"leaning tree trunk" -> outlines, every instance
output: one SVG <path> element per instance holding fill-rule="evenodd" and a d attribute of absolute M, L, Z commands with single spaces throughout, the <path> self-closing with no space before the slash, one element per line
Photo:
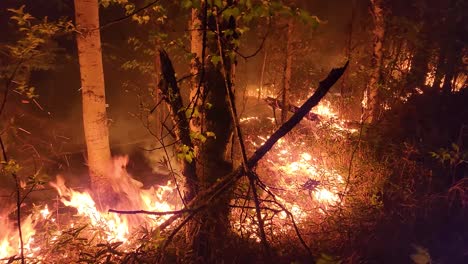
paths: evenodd
<path fill-rule="evenodd" d="M 293 22 L 290 18 L 287 23 L 287 30 L 286 51 L 286 55 L 283 76 L 283 81 L 282 100 L 283 108 L 281 112 L 281 123 L 283 124 L 286 122 L 290 100 L 291 72 L 293 70 L 291 69 L 292 65 L 292 44 Z"/>
<path fill-rule="evenodd" d="M 99 13 L 98 0 L 75 0 L 75 14 L 77 27 L 79 32 L 76 36 L 80 69 L 82 97 L 84 130 L 87 149 L 88 164 L 91 182 L 92 187 L 97 195 L 110 192 L 107 172 L 109 168 L 111 156 L 109 143 L 108 122 L 106 110 L 105 90 L 100 37 L 99 24 Z"/>
<path fill-rule="evenodd" d="M 193 141 L 197 155 L 195 159 L 197 179 L 198 192 L 202 192 L 232 170 L 232 164 L 226 160 L 226 151 L 232 131 L 232 122 L 228 106 L 225 82 L 220 63 L 216 64 L 205 59 L 207 55 L 220 56 L 216 47 L 215 40 L 207 38 L 206 33 L 207 28 L 216 28 L 215 18 L 208 20 L 207 15 L 208 2 L 201 1 L 201 7 L 192 10 L 191 25 L 191 50 L 195 57 L 192 61 L 191 72 L 195 76 L 192 81 L 191 96 L 190 101 L 197 114 L 192 115 L 190 125 L 193 135 L 205 135 L 209 132 L 214 133 L 214 137 L 207 136 L 206 141 L 197 140 L 195 136 Z M 190 251 L 187 261 L 194 263 L 210 263 L 220 258 L 229 228 L 229 203 L 230 195 L 226 192 L 205 210 L 197 215 L 187 226 L 187 232 Z M 227 80 L 232 82 L 233 65 L 228 56 L 223 56 L 225 67 L 228 73 Z M 234 28 L 234 24 L 221 22 L 220 29 Z M 229 41 L 233 36 L 221 36 Z M 232 5 L 232 1 L 228 1 L 227 5 Z"/>
<path fill-rule="evenodd" d="M 383 44 L 385 31 L 385 27 L 383 13 L 383 8 L 382 4 L 383 0 L 371 0 L 371 12 L 373 19 L 374 23 L 373 38 L 373 51 L 371 63 L 371 71 L 368 82 L 366 92 L 367 90 L 367 104 L 364 119 L 366 122 L 371 123 L 377 120 L 380 113 L 380 101 L 379 88 L 381 76 L 381 72 L 383 56 Z"/>
<path fill-rule="evenodd" d="M 445 73 L 444 81 L 442 85 L 442 92 L 448 94 L 454 91 L 455 87 L 454 80 L 457 74 L 457 66 L 461 64 L 460 54 L 462 50 L 462 46 L 454 41 L 450 44 L 446 54 L 446 63 L 444 69 L 444 75 Z"/>

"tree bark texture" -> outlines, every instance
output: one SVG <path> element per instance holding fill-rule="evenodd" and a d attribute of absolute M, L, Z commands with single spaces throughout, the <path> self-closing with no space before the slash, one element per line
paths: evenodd
<path fill-rule="evenodd" d="M 108 121 L 106 110 L 105 89 L 100 36 L 99 25 L 99 11 L 98 0 L 75 0 L 75 15 L 78 32 L 76 36 L 80 69 L 83 112 L 84 131 L 87 149 L 88 164 L 92 188 L 98 193 L 107 193 L 110 187 L 107 180 L 108 178 L 107 172 L 109 169 L 111 156 L 109 142 Z"/>
<path fill-rule="evenodd" d="M 383 45 L 385 30 L 384 16 L 383 9 L 383 0 L 371 0 L 371 12 L 373 19 L 374 24 L 373 37 L 373 51 L 371 63 L 371 70 L 367 87 L 367 107 L 365 113 L 364 120 L 369 123 L 373 122 L 378 119 L 380 112 L 379 88 L 381 76 L 381 72 L 383 56 Z"/>
<path fill-rule="evenodd" d="M 193 108 L 194 113 L 191 117 L 190 127 L 193 135 L 204 135 L 208 132 L 214 133 L 215 137 L 207 137 L 205 142 L 192 138 L 196 155 L 195 161 L 198 188 L 197 193 L 206 189 L 232 171 L 232 164 L 226 160 L 226 151 L 232 132 L 232 121 L 229 110 L 225 82 L 220 63 L 216 64 L 207 59 L 207 55 L 220 56 L 214 39 L 207 39 L 206 32 L 207 28 L 216 28 L 216 22 L 214 18 L 206 18 L 208 3 L 202 0 L 200 8 L 192 10 L 191 25 L 191 51 L 194 56 L 191 67 L 191 73 L 195 76 L 192 81 L 191 95 L 189 109 Z M 187 226 L 187 232 L 190 251 L 187 261 L 194 263 L 208 263 L 218 259 L 222 253 L 224 241 L 229 229 L 229 190 L 212 203 L 209 208 L 195 217 Z M 226 79 L 231 82 L 234 68 L 230 57 L 223 56 L 227 74 Z M 230 21 L 221 21 L 220 29 L 234 28 L 235 24 L 230 23 Z M 228 41 L 223 45 L 229 45 L 230 37 L 222 36 Z"/>

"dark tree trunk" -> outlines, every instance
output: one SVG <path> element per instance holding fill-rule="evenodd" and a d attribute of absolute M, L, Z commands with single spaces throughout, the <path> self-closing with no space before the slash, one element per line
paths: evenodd
<path fill-rule="evenodd" d="M 441 88 L 441 84 L 443 75 L 443 70 L 445 66 L 445 59 L 446 55 L 445 52 L 445 48 L 442 48 L 442 46 L 439 50 L 439 54 L 437 59 L 437 63 L 434 75 L 434 80 L 432 85 L 432 89 L 433 91 L 437 91 Z"/>
<path fill-rule="evenodd" d="M 378 119 L 380 114 L 380 95 L 381 73 L 383 58 L 383 44 L 385 33 L 385 26 L 383 2 L 382 0 L 371 0 L 371 14 L 373 18 L 374 26 L 373 35 L 373 52 L 371 62 L 371 70 L 366 90 L 367 94 L 367 105 L 363 117 L 366 123 L 373 123 Z"/>
<path fill-rule="evenodd" d="M 406 87 L 407 92 L 413 92 L 415 88 L 423 88 L 429 68 L 430 52 L 429 43 L 426 39 L 426 33 L 421 33 L 422 35 L 420 40 L 421 44 L 416 49 L 413 56 L 411 63 L 411 69 L 408 75 Z"/>
<path fill-rule="evenodd" d="M 192 27 L 198 27 L 199 30 L 192 30 L 192 53 L 196 54 L 192 67 L 192 73 L 198 74 L 192 83 L 191 100 L 199 114 L 192 117 L 191 130 L 193 134 L 206 135 L 207 132 L 214 133 L 215 137 L 207 137 L 205 141 L 193 139 L 196 154 L 195 158 L 198 192 L 202 192 L 207 189 L 232 171 L 232 164 L 226 160 L 227 147 L 232 133 L 232 119 L 230 113 L 229 104 L 227 100 L 226 81 L 232 84 L 234 72 L 234 61 L 223 51 L 232 49 L 230 42 L 235 35 L 221 37 L 227 41 L 222 44 L 222 63 L 215 64 L 207 59 L 207 55 L 220 56 L 216 39 L 206 38 L 206 28 L 215 29 L 219 26 L 221 32 L 227 29 L 235 30 L 235 20 L 231 18 L 225 19 L 221 16 L 207 18 L 208 2 L 202 1 L 201 8 L 192 10 Z M 186 261 L 190 263 L 213 263 L 222 259 L 229 229 L 229 209 L 230 191 L 226 190 L 205 210 L 192 219 L 187 226 L 187 240 L 190 249 Z M 233 5 L 232 1 L 228 1 L 227 5 Z M 226 76 L 222 75 L 225 69 Z"/>

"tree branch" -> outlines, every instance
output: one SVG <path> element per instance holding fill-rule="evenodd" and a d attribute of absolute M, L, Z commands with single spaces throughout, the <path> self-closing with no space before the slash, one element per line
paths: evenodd
<path fill-rule="evenodd" d="M 145 10 L 158 3 L 161 0 L 155 0 L 142 7 L 135 10 L 129 14 L 122 17 L 106 23 L 98 28 L 97 29 L 97 30 L 101 30 L 115 24 L 125 20 L 132 17 L 140 12 Z"/>
<path fill-rule="evenodd" d="M 153 215 L 160 216 L 172 214 L 182 214 L 187 212 L 191 212 L 194 210 L 188 209 L 184 209 L 180 210 L 170 211 L 159 212 L 142 210 L 122 210 L 110 209 L 107 211 L 111 213 L 126 214 L 140 214 Z"/>

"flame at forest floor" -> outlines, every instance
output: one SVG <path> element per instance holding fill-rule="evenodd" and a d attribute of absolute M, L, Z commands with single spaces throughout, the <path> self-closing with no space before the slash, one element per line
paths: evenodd
<path fill-rule="evenodd" d="M 51 183 L 59 195 L 60 204 L 55 203 L 54 211 L 50 211 L 48 204 L 33 208 L 33 212 L 26 218 L 22 220 L 21 227 L 23 236 L 25 257 L 40 262 L 46 258 L 53 256 L 61 258 L 70 258 L 72 253 L 60 249 L 66 243 L 71 243 L 75 248 L 85 242 L 95 246 L 107 244 L 130 246 L 134 241 L 134 232 L 142 226 L 154 229 L 171 215 L 156 216 L 152 215 L 123 215 L 99 210 L 89 191 L 80 192 L 67 187 L 63 178 L 58 176 L 56 182 Z M 143 189 L 143 184 L 133 178 L 126 172 L 125 167 L 128 161 L 128 157 L 115 157 L 113 161 L 109 184 L 124 199 L 120 199 L 116 209 L 129 210 L 140 210 L 164 212 L 176 210 L 180 204 L 177 196 L 176 185 L 169 181 L 165 186 L 154 186 L 148 189 Z M 8 213 L 4 211 L 0 218 L 0 222 L 4 228 L 0 235 L 0 260 L 10 261 L 18 258 L 20 243 L 18 229 L 8 217 Z M 71 209 L 64 210 L 61 204 Z M 72 215 L 63 212 L 73 212 Z M 79 259 L 84 256 L 75 256 Z"/>
<path fill-rule="evenodd" d="M 86 260 L 91 261 L 116 251 L 116 247 L 126 252 L 135 250 L 141 243 L 135 234 L 142 228 L 153 230 L 171 216 L 137 215 L 123 215 L 99 210 L 90 192 L 73 190 L 66 186 L 64 179 L 59 176 L 55 182 L 51 184 L 58 193 L 60 203 L 45 205 L 34 207 L 32 213 L 22 220 L 22 226 L 25 257 L 40 263 L 49 258 L 60 259 Z M 342 202 L 340 197 L 345 187 L 345 180 L 328 159 L 311 147 L 310 135 L 298 134 L 282 138 L 257 166 L 257 174 L 266 185 L 265 189 L 274 194 L 276 201 L 272 201 L 267 192 L 261 192 L 262 206 L 262 216 L 271 235 L 292 231 L 291 215 L 297 224 L 302 224 L 310 219 L 319 217 Z M 144 189 L 142 183 L 132 178 L 126 171 L 127 157 L 115 157 L 110 171 L 110 185 L 122 198 L 114 209 L 123 210 L 140 210 L 164 212 L 181 209 L 182 205 L 174 182 L 169 182 L 165 185 Z M 233 229 L 242 236 L 258 240 L 257 225 L 252 203 L 240 202 L 237 198 L 231 203 L 244 209 L 233 208 L 231 216 Z M 18 259 L 20 244 L 17 228 L 8 217 L 8 211 L 0 215 L 0 223 L 5 229 L 0 234 L 0 260 Z M 340 140 L 346 135 L 354 132 L 343 128 L 334 111 L 327 102 L 316 109 L 317 113 L 328 118 L 317 125 L 336 131 L 331 138 Z M 252 133 L 247 135 L 247 144 L 252 150 L 265 142 L 268 132 L 264 136 Z M 255 116 L 242 119 L 243 126 L 256 127 L 250 122 L 261 122 L 262 117 Z M 272 126 L 272 118 L 266 118 L 267 122 Z M 290 216 L 284 209 L 291 213 Z M 69 209 L 65 210 L 62 205 Z"/>
<path fill-rule="evenodd" d="M 272 236 L 293 231 L 292 216 L 295 223 L 299 225 L 319 219 L 339 205 L 344 205 L 343 196 L 346 186 L 345 179 L 335 167 L 340 163 L 335 158 L 327 154 L 327 147 L 316 145 L 320 141 L 343 142 L 357 130 L 346 127 L 344 120 L 340 120 L 328 101 L 323 101 L 312 111 L 322 117 L 319 122 L 312 122 L 304 119 L 300 129 L 280 139 L 259 163 L 256 170 L 259 178 L 266 186 L 266 191 L 260 191 L 262 201 L 262 216 L 265 224 L 265 228 Z M 235 231 L 243 237 L 251 238 L 260 241 L 256 225 L 257 221 L 253 201 L 250 202 L 250 213 L 245 213 L 239 208 L 246 204 L 241 199 L 235 201 L 232 218 Z M 253 151 L 268 139 L 267 133 L 258 135 L 259 127 L 274 129 L 275 120 L 270 117 L 249 116 L 241 118 L 241 123 L 246 130 L 252 129 L 252 133 L 247 133 L 247 144 Z M 244 197 L 249 188 L 242 188 L 241 192 Z M 290 214 L 282 209 L 282 205 Z M 275 195 L 274 199 L 270 194 Z"/>

